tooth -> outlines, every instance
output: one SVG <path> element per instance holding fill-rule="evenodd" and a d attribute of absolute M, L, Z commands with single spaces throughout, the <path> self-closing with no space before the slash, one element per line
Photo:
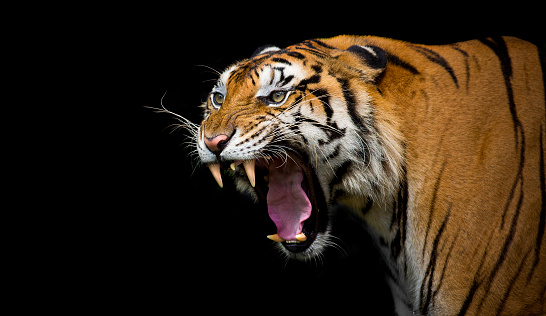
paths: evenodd
<path fill-rule="evenodd" d="M 234 171 L 235 171 L 238 165 L 244 162 L 241 160 L 236 160 L 230 164 L 230 168 Z"/>
<path fill-rule="evenodd" d="M 221 176 L 220 165 L 221 164 L 216 163 L 214 164 L 209 164 L 208 167 L 210 170 L 213 176 L 220 187 L 223 188 L 223 184 Z"/>
<path fill-rule="evenodd" d="M 284 242 L 285 240 L 281 238 L 278 234 L 273 234 L 275 235 L 268 235 L 267 238 L 274 241 L 279 242 Z"/>
<path fill-rule="evenodd" d="M 301 233 L 296 235 L 295 238 L 300 242 L 306 241 L 307 238 L 303 232 Z"/>
<path fill-rule="evenodd" d="M 253 159 L 251 160 L 245 160 L 243 163 L 244 168 L 249 179 L 250 183 L 253 186 L 251 187 L 255 187 L 255 160 Z"/>

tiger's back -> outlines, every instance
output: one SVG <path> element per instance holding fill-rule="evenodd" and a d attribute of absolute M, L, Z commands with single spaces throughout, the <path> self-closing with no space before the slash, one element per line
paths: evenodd
<path fill-rule="evenodd" d="M 222 74 L 205 106 L 205 117 L 195 136 L 201 161 L 209 166 L 216 180 L 222 186 L 221 169 L 231 165 L 239 190 L 266 199 L 270 216 L 279 232 L 269 236 L 287 256 L 302 259 L 316 257 L 329 242 L 330 229 L 327 212 L 338 204 L 347 205 L 363 216 L 385 259 L 398 314 L 451 315 L 544 315 L 546 296 L 546 174 L 545 169 L 546 109 L 543 75 L 537 47 L 527 42 L 511 37 L 490 38 L 445 45 L 429 46 L 376 37 L 341 36 L 333 38 L 306 41 L 284 49 L 266 47 L 247 60 L 232 65 Z M 281 184 L 291 183 L 293 197 Z M 293 207 L 293 202 L 301 203 L 302 207 Z"/>
<path fill-rule="evenodd" d="M 543 314 L 546 286 L 546 245 L 544 238 L 546 208 L 544 159 L 545 119 L 544 87 L 538 53 L 534 45 L 515 38 L 484 39 L 439 46 L 425 46 L 374 38 L 362 40 L 361 45 L 376 45 L 384 49 L 394 62 L 388 65 L 379 87 L 386 99 L 400 106 L 397 114 L 401 118 L 406 150 L 406 178 L 408 190 L 408 204 L 404 246 L 408 275 L 405 279 L 417 281 L 408 290 L 413 293 L 413 305 L 425 315 L 434 311 L 441 315 L 470 314 L 538 315 Z M 353 39 L 338 38 L 328 42 L 348 40 L 354 45 Z"/>

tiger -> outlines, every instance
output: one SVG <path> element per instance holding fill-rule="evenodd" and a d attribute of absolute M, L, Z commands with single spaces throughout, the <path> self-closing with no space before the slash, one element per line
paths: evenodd
<path fill-rule="evenodd" d="M 514 37 L 493 37 L 441 45 L 427 45 L 380 37 L 341 35 L 333 38 L 311 39 L 282 49 L 273 45 L 261 46 L 247 59 L 234 63 L 222 72 L 203 105 L 203 120 L 192 129 L 193 142 L 201 163 L 208 167 L 219 186 L 223 187 L 223 176 L 230 175 L 238 191 L 258 202 L 266 202 L 269 216 L 277 228 L 266 235 L 288 258 L 306 261 L 321 255 L 332 243 L 332 215 L 337 206 L 344 206 L 361 218 L 385 262 L 385 274 L 394 299 L 393 308 L 398 315 L 546 315 L 546 186 L 545 157 L 546 103 L 541 59 L 536 45 Z"/>

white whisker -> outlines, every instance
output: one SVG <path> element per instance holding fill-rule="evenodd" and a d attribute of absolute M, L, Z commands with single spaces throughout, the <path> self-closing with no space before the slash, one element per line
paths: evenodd
<path fill-rule="evenodd" d="M 166 113 L 170 115 L 181 124 L 173 123 L 164 128 L 166 130 L 170 129 L 169 133 L 171 134 L 179 130 L 183 129 L 189 132 L 189 135 L 184 135 L 185 140 L 182 144 L 187 148 L 191 149 L 189 152 L 190 156 L 197 158 L 199 157 L 197 146 L 197 142 L 198 136 L 199 125 L 194 123 L 182 116 L 167 109 L 163 103 L 163 100 L 167 92 L 166 90 L 160 100 L 160 108 L 148 106 L 143 107 L 154 110 L 154 112 L 159 113 Z M 200 162 L 199 159 L 195 159 L 199 166 Z"/>

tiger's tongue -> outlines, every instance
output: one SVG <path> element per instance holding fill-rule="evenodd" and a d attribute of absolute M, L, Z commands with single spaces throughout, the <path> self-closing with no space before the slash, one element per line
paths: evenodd
<path fill-rule="evenodd" d="M 302 169 L 288 157 L 286 162 L 275 159 L 270 163 L 269 170 L 269 188 L 267 196 L 268 214 L 275 224 L 277 228 L 277 234 L 282 238 L 286 240 L 295 240 L 295 236 L 302 232 L 303 222 L 310 216 L 312 209 L 311 203 L 302 187 L 303 175 Z"/>

